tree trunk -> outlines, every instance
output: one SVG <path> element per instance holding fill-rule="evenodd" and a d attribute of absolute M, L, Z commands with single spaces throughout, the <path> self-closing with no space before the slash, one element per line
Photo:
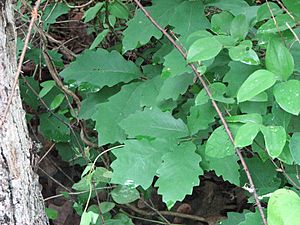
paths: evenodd
<path fill-rule="evenodd" d="M 33 172 L 30 161 L 30 151 L 32 144 L 29 138 L 25 118 L 25 114 L 22 108 L 18 87 L 14 94 L 14 97 L 7 116 L 5 117 L 5 121 L 0 128 L 0 225 L 9 225 L 13 224 L 20 225 L 40 225 L 48 224 L 48 220 L 45 214 L 43 200 L 37 175 Z M 13 81 L 16 73 L 16 39 L 12 4 L 10 0 L 0 0 L 0 116 L 3 118 L 5 108 L 7 107 L 7 102 L 12 92 Z"/>

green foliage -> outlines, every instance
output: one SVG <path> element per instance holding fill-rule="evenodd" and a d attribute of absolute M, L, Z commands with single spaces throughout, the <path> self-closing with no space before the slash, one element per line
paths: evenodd
<path fill-rule="evenodd" d="M 239 149 L 248 166 L 258 193 L 263 202 L 273 192 L 268 203 L 268 220 L 270 225 L 297 224 L 295 217 L 299 209 L 299 198 L 297 194 L 282 188 L 288 183 L 297 189 L 297 167 L 300 163 L 299 146 L 300 114 L 300 47 L 295 36 L 299 35 L 299 0 L 282 0 L 291 15 L 274 2 L 265 3 L 259 6 L 249 0 L 153 0 L 145 8 L 159 25 L 170 33 L 187 54 L 186 60 L 180 54 L 132 1 L 116 0 L 94 3 L 85 9 L 83 20 L 90 33 L 94 35 L 89 48 L 79 53 L 75 60 L 64 68 L 61 54 L 53 50 L 49 52 L 66 86 L 81 98 L 81 108 L 70 97 L 65 95 L 52 79 L 39 83 L 28 77 L 28 82 L 39 95 L 30 94 L 24 81 L 19 83 L 24 104 L 31 109 L 29 117 L 39 117 L 39 132 L 47 139 L 55 142 L 59 154 L 63 160 L 80 165 L 83 171 L 81 179 L 72 186 L 74 190 L 86 192 L 77 196 L 74 207 L 81 218 L 81 224 L 101 224 L 100 213 L 108 224 L 134 224 L 128 216 L 119 212 L 115 204 L 126 204 L 136 201 L 143 194 L 156 189 L 169 209 L 178 201 L 182 201 L 199 183 L 204 171 L 214 171 L 216 175 L 233 184 L 247 189 L 248 181 L 235 150 Z M 58 18 L 71 10 L 63 3 L 49 4 L 42 17 L 44 21 L 43 29 L 48 31 Z M 262 224 L 258 210 L 254 212 L 246 211 L 242 214 L 228 213 L 228 220 L 219 224 Z M 111 162 L 107 169 L 103 167 L 104 158 L 98 148 L 88 147 L 80 140 L 80 130 L 83 126 L 90 139 L 108 152 L 106 156 Z M 94 184 L 98 189 L 107 186 L 115 188 L 107 191 L 109 199 L 97 206 L 88 201 L 96 196 L 96 191 L 91 189 Z M 195 77 L 190 67 L 192 62 L 208 85 L 214 105 L 206 91 Z M 45 63 L 40 57 L 41 50 L 33 47 L 25 57 L 37 63 Z M 233 144 L 215 108 L 217 104 L 234 138 Z M 44 106 L 37 101 L 41 97 L 53 113 L 46 112 Z M 290 177 L 282 176 L 281 171 L 285 168 Z M 20 39 L 18 51 L 24 43 Z M 78 119 L 85 121 L 78 124 Z"/>
<path fill-rule="evenodd" d="M 281 41 L 277 40 L 271 39 L 268 45 L 266 53 L 266 68 L 270 71 L 277 75 L 281 80 L 287 80 L 294 70 L 294 63 L 293 58 L 290 52 Z"/>
<path fill-rule="evenodd" d="M 222 44 L 214 37 L 206 37 L 208 38 L 203 38 L 196 41 L 191 45 L 189 50 L 187 58 L 188 62 L 193 62 L 207 60 L 211 59 L 218 55 L 219 53 L 222 49 Z"/>
<path fill-rule="evenodd" d="M 57 219 L 58 215 L 58 211 L 52 208 L 45 208 L 45 211 L 48 218 L 53 220 Z"/>
<path fill-rule="evenodd" d="M 286 111 L 294 115 L 299 115 L 300 111 L 300 100 L 298 96 L 300 96 L 300 81 L 298 80 L 290 80 L 286 82 L 279 83 L 275 86 L 273 91 L 274 93 L 275 98 L 280 107 Z"/>
<path fill-rule="evenodd" d="M 100 88 L 106 86 L 112 86 L 121 82 L 128 82 L 139 77 L 141 75 L 140 71 L 137 66 L 133 63 L 124 59 L 119 53 L 115 51 L 109 52 L 103 49 L 99 49 L 96 51 L 87 50 L 83 53 L 68 67 L 59 74 L 67 81 L 76 81 L 76 84 L 79 85 L 83 83 L 88 83 L 92 85 L 98 86 Z"/>
<path fill-rule="evenodd" d="M 266 70 L 260 69 L 262 70 L 258 70 L 249 76 L 246 81 L 242 84 L 237 94 L 237 98 L 238 102 L 242 102 L 250 100 L 257 95 L 261 93 L 274 85 L 276 81 L 275 75 L 272 73 Z"/>
<path fill-rule="evenodd" d="M 216 129 L 212 133 L 207 141 L 205 151 L 206 155 L 210 157 L 221 158 L 225 158 L 223 157 L 234 155 L 234 147 L 227 134 L 225 130 L 224 126 L 221 126 Z"/>
<path fill-rule="evenodd" d="M 268 223 L 271 225 L 285 225 L 283 224 L 295 225 L 299 224 L 299 220 L 298 217 L 300 210 L 300 197 L 294 192 L 290 190 L 284 189 L 280 189 L 272 193 L 272 194 L 268 203 Z"/>

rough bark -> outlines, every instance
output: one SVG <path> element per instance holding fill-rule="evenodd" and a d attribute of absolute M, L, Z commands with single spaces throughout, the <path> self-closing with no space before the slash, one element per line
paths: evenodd
<path fill-rule="evenodd" d="M 25 114 L 22 108 L 19 89 L 17 89 L 4 124 L 0 128 L 0 225 L 12 225 L 10 224 L 24 225 L 35 224 L 42 225 L 49 224 L 44 212 L 44 206 L 37 175 L 32 171 L 30 160 L 30 151 L 32 144 L 29 138 L 27 127 L 25 120 Z M 16 72 L 16 39 L 12 4 L 10 0 L 0 0 L 0 116 L 2 116 L 8 101 L 9 97 L 12 93 L 12 88 L 13 82 Z"/>

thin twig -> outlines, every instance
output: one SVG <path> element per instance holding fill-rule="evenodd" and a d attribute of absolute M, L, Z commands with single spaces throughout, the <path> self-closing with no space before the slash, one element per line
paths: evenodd
<path fill-rule="evenodd" d="M 69 192 L 71 192 L 71 190 L 67 187 L 65 186 L 60 182 L 53 177 L 40 167 L 38 167 L 38 169 L 51 179 L 53 181 L 60 186 Z"/>
<path fill-rule="evenodd" d="M 63 197 L 66 195 L 64 194 L 59 194 L 55 195 L 48 197 L 44 199 L 44 202 L 48 201 L 52 199 Z M 86 191 L 74 192 L 68 192 L 67 191 L 68 195 L 76 195 L 74 196 L 87 193 L 91 190 L 84 190 Z M 108 187 L 100 187 L 92 190 L 94 191 L 107 189 L 111 189 L 117 187 L 115 186 L 112 186 Z"/>
<path fill-rule="evenodd" d="M 171 224 L 158 210 L 154 207 L 149 204 L 143 199 L 141 197 L 141 199 L 145 205 L 151 209 L 152 210 L 158 215 L 169 225 L 171 225 Z"/>
<path fill-rule="evenodd" d="M 285 44 L 285 41 L 280 29 L 275 18 L 274 14 L 268 1 L 269 0 L 266 0 L 266 3 L 269 11 L 271 15 L 272 21 L 273 19 L 274 25 L 275 25 L 278 32 L 281 37 L 282 40 Z"/>
<path fill-rule="evenodd" d="M 181 218 L 188 219 L 201 222 L 209 222 L 204 218 L 199 216 L 187 214 L 177 212 L 167 211 L 158 211 L 161 215 L 168 216 L 177 217 Z M 139 209 L 134 206 L 130 204 L 126 204 L 126 206 L 118 205 L 123 208 L 125 208 L 126 207 L 135 212 L 141 215 L 146 216 L 156 216 L 157 214 L 157 212 L 150 212 Z"/>
<path fill-rule="evenodd" d="M 210 99 L 212 104 L 218 115 L 222 123 L 229 138 L 233 144 L 235 144 L 233 136 L 224 117 L 217 104 L 214 100 L 210 91 L 206 83 L 202 77 L 201 76 L 194 64 L 189 64 L 193 71 L 200 81 L 202 85 Z M 235 150 L 239 158 L 247 176 L 250 186 L 252 190 L 252 194 L 254 198 L 262 219 L 264 225 L 268 224 L 264 214 L 263 209 L 259 200 L 252 177 L 250 173 L 247 165 L 239 149 L 235 147 Z M 186 60 L 187 55 L 186 54 L 183 50 L 169 34 L 155 21 L 143 6 L 140 2 L 139 0 L 134 0 L 134 1 L 137 5 L 143 12 L 148 19 L 152 22 L 154 26 L 162 32 L 173 45 L 181 54 Z"/>
<path fill-rule="evenodd" d="M 36 167 L 40 164 L 43 159 L 47 156 L 50 151 L 54 148 L 55 144 L 54 142 L 42 157 L 41 157 L 35 166 Z"/>
<path fill-rule="evenodd" d="M 99 214 L 101 219 L 102 225 L 105 225 L 105 221 L 102 211 L 100 204 L 100 199 L 98 195 L 98 192 L 96 191 L 95 190 L 96 198 L 99 210 Z M 96 186 L 94 182 L 93 183 L 94 191 L 96 188 Z"/>
<path fill-rule="evenodd" d="M 93 3 L 95 0 L 91 0 L 88 2 L 78 6 L 73 6 L 69 4 L 66 0 L 64 0 L 65 4 L 70 8 L 76 9 L 80 9 L 85 7 Z"/>
<path fill-rule="evenodd" d="M 300 40 L 296 33 L 295 32 L 290 25 L 286 22 L 286 24 L 288 28 L 294 36 L 296 41 L 300 44 Z"/>
<path fill-rule="evenodd" d="M 283 8 L 283 10 L 294 20 L 295 20 L 294 16 L 290 13 L 288 9 L 284 6 L 282 2 L 278 0 L 275 1 Z"/>
<path fill-rule="evenodd" d="M 21 53 L 17 69 L 13 84 L 12 89 L 10 94 L 10 98 L 8 100 L 7 105 L 4 112 L 2 116 L 2 118 L 0 118 L 0 127 L 5 123 L 8 112 L 13 99 L 16 88 L 18 84 L 19 78 L 22 68 L 22 66 L 25 56 L 28 46 L 30 38 L 34 23 L 37 20 L 38 16 L 38 11 L 40 4 L 41 0 L 37 0 L 31 14 L 31 18 L 27 34 L 24 42 L 24 46 Z"/>

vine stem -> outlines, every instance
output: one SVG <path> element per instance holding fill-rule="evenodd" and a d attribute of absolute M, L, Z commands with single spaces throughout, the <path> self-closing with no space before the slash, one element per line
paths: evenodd
<path fill-rule="evenodd" d="M 220 119 L 231 142 L 235 145 L 234 139 L 232 134 L 224 117 L 217 104 L 213 98 L 211 93 L 205 81 L 200 74 L 194 64 L 191 63 L 187 65 L 189 65 L 198 79 L 199 79 L 202 85 L 210 99 L 210 100 Z M 251 194 L 253 195 L 264 225 L 268 225 L 266 218 L 264 214 L 263 209 L 259 200 L 252 177 L 250 173 L 247 165 L 239 149 L 240 148 L 235 148 L 235 152 L 236 152 L 240 160 L 249 182 L 251 190 Z M 162 28 L 148 12 L 140 2 L 139 0 L 133 0 L 136 4 L 142 11 L 145 15 L 152 23 L 157 29 L 161 31 L 164 36 L 169 40 L 176 49 L 180 52 L 184 59 L 186 59 L 187 55 L 184 51 L 181 46 L 179 46 L 173 38 Z"/>

